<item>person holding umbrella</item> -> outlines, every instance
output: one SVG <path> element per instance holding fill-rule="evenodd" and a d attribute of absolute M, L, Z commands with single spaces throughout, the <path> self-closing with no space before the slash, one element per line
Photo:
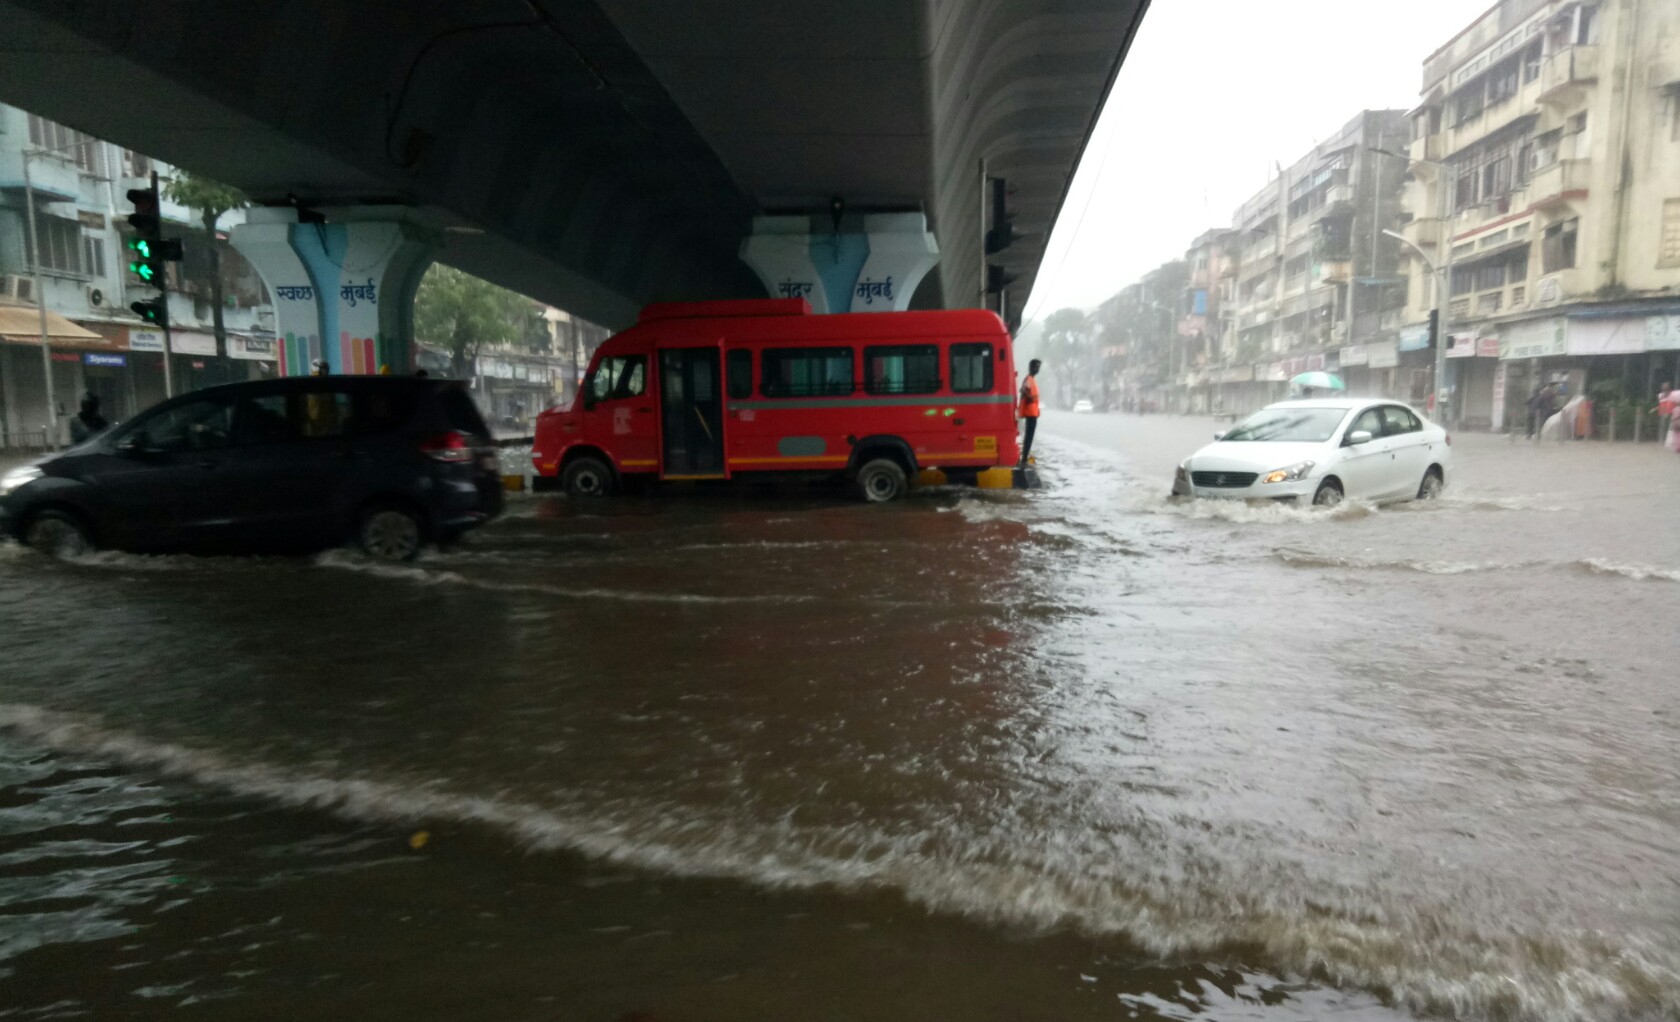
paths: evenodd
<path fill-rule="evenodd" d="M 1314 391 L 1323 390 L 1326 394 L 1346 390 L 1344 382 L 1334 374 L 1321 371 L 1310 371 L 1299 374 L 1290 380 L 1291 389 L 1298 392 L 1301 397 L 1306 398 L 1317 396 Z"/>

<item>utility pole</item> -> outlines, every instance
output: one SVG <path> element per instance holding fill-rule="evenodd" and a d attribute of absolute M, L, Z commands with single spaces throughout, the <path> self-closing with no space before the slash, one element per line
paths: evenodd
<path fill-rule="evenodd" d="M 24 180 L 30 255 L 34 295 L 39 315 L 40 344 L 45 387 L 47 421 L 45 425 L 46 444 L 50 449 L 57 447 L 57 407 L 53 376 L 48 324 L 40 266 L 40 248 L 37 228 L 34 196 L 30 171 L 31 150 L 25 149 L 21 157 Z"/>
<path fill-rule="evenodd" d="M 1450 201 L 1448 193 L 1451 166 L 1440 162 L 1413 158 L 1408 155 L 1376 147 L 1369 147 L 1376 153 L 1435 168 L 1437 180 L 1437 202 L 1438 260 L 1432 260 L 1416 245 L 1399 232 L 1385 229 L 1382 233 L 1398 240 L 1416 252 L 1428 267 L 1434 280 L 1433 323 L 1434 358 L 1432 370 L 1431 390 L 1435 406 L 1435 418 L 1444 425 L 1446 421 L 1441 389 L 1444 380 L 1446 336 L 1450 306 L 1450 275 L 1452 260 L 1453 239 L 1449 217 Z"/>

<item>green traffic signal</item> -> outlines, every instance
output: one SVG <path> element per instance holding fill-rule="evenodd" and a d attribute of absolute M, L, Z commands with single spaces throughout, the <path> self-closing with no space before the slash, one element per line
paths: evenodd
<path fill-rule="evenodd" d="M 151 242 L 143 238 L 133 238 L 128 241 L 128 247 L 139 254 L 143 258 L 150 259 L 153 254 Z"/>
<path fill-rule="evenodd" d="M 156 267 L 149 262 L 137 261 L 129 264 L 129 269 L 145 283 L 152 283 L 157 275 Z"/>

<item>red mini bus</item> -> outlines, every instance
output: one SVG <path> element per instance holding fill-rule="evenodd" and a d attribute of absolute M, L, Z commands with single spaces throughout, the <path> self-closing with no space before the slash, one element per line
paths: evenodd
<path fill-rule="evenodd" d="M 724 479 L 755 472 L 843 472 L 869 502 L 895 499 L 926 467 L 959 472 L 1016 464 L 1015 378 L 1009 336 L 999 317 L 986 310 L 966 310 L 814 315 L 804 298 L 650 304 L 632 328 L 602 343 L 570 408 L 548 410 L 538 417 L 533 458 L 540 479 L 554 481 L 574 496 L 600 495 L 634 479 Z"/>

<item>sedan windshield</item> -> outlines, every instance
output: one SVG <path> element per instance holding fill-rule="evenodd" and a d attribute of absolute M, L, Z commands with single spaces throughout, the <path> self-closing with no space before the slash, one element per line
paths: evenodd
<path fill-rule="evenodd" d="M 1221 437 L 1226 442 L 1254 441 L 1323 442 L 1330 438 L 1347 413 L 1347 409 L 1335 408 L 1295 407 L 1263 410 L 1256 413 Z"/>

